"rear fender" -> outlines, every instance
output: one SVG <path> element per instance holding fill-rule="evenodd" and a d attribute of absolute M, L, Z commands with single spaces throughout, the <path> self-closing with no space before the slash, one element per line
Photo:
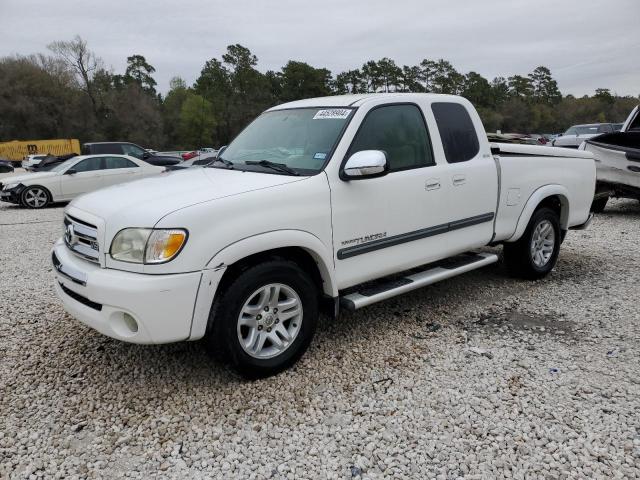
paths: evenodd
<path fill-rule="evenodd" d="M 559 197 L 561 206 L 560 225 L 562 230 L 567 230 L 569 221 L 569 193 L 565 186 L 559 185 L 546 185 L 534 191 L 527 201 L 524 208 L 519 217 L 516 229 L 513 235 L 505 241 L 510 242 L 514 242 L 520 239 L 524 233 L 533 214 L 540 204 L 547 198 L 554 196 Z"/>

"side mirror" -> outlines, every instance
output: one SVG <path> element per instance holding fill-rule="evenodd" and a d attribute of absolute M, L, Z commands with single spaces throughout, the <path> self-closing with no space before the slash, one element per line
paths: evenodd
<path fill-rule="evenodd" d="M 388 165 L 385 152 L 378 150 L 364 150 L 355 153 L 348 159 L 340 175 L 343 180 L 356 180 L 381 176 L 388 172 Z"/>
<path fill-rule="evenodd" d="M 151 157 L 151 154 L 148 152 L 144 152 L 142 156 L 142 159 L 146 159 L 145 160 Z"/>
<path fill-rule="evenodd" d="M 77 173 L 78 172 L 74 169 L 68 169 L 65 173 L 65 175 L 73 175 Z"/>

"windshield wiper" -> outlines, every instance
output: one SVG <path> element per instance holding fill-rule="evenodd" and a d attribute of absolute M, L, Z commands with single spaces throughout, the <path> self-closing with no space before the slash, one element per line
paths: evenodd
<path fill-rule="evenodd" d="M 231 169 L 235 168 L 234 167 L 234 163 L 230 161 L 220 157 L 221 158 L 217 158 L 207 165 L 207 166 L 212 167 L 214 166 L 215 163 L 219 162 L 226 166 L 226 168 Z M 213 167 L 215 168 L 217 168 L 218 167 Z"/>
<path fill-rule="evenodd" d="M 291 168 L 284 164 L 280 163 L 273 162 L 266 160 L 262 160 L 258 161 L 245 161 L 245 164 L 250 165 L 259 165 L 277 171 L 291 175 L 297 176 L 301 175 Z"/>

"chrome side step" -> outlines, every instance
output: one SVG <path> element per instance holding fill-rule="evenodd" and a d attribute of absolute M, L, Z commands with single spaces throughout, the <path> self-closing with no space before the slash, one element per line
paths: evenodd
<path fill-rule="evenodd" d="M 349 289 L 347 293 L 340 297 L 340 305 L 348 310 L 356 310 L 380 301 L 459 275 L 497 262 L 498 255 L 490 253 L 467 253 L 432 264 L 426 265 L 423 270 L 413 269 L 405 276 L 396 275 L 371 282 Z"/>

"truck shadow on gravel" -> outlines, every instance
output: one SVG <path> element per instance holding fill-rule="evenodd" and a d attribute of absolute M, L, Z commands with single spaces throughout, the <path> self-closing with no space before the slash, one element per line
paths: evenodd
<path fill-rule="evenodd" d="M 591 284 L 606 283 L 604 273 L 607 268 L 607 260 L 578 250 L 563 252 L 557 267 L 549 277 L 538 281 L 519 280 L 509 277 L 502 262 L 403 295 L 354 312 L 346 312 L 336 321 L 327 319 L 320 324 L 316 342 L 321 351 L 316 354 L 327 356 L 333 351 L 340 351 L 348 358 L 350 349 L 356 341 L 363 347 L 369 342 L 374 342 L 377 336 L 398 335 L 398 330 L 406 337 L 421 340 L 429 340 L 444 335 L 459 335 L 465 330 L 485 330 L 489 333 L 502 333 L 517 331 L 534 334 L 555 335 L 566 340 L 578 339 L 582 327 L 564 319 L 566 314 L 549 311 L 542 313 L 528 313 L 526 304 L 513 308 L 495 308 L 500 302 L 519 303 L 519 298 L 533 289 L 556 289 L 567 283 L 572 284 L 587 282 Z M 486 249 L 499 254 L 501 249 Z"/>

